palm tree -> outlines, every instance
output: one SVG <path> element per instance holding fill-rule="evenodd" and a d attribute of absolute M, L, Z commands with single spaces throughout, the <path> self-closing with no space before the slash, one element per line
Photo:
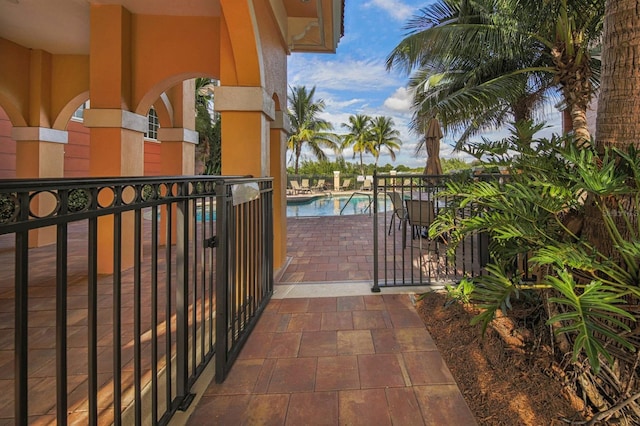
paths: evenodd
<path fill-rule="evenodd" d="M 342 148 L 352 147 L 353 151 L 353 159 L 358 153 L 360 160 L 360 171 L 363 176 L 364 174 L 363 154 L 368 152 L 373 154 L 377 158 L 377 151 L 375 142 L 371 130 L 371 117 L 363 114 L 349 116 L 349 123 L 343 123 L 342 127 L 348 129 L 348 133 L 343 136 Z"/>
<path fill-rule="evenodd" d="M 640 53 L 638 42 L 640 38 L 640 26 L 637 20 L 637 12 L 640 8 L 640 0 L 608 0 L 606 4 L 605 29 L 602 38 L 602 81 L 599 95 L 596 124 L 596 149 L 602 153 L 606 147 L 613 147 L 625 151 L 631 147 L 640 150 L 640 123 L 637 118 L 640 113 L 640 86 L 636 77 L 637 71 L 636 59 Z M 609 254 L 614 248 L 606 244 L 611 242 L 603 235 L 605 229 L 595 203 L 586 202 L 585 209 L 584 235 L 603 252 Z M 635 217 L 636 227 L 638 222 L 637 207 L 630 199 L 617 200 L 621 204 L 607 206 L 614 211 L 618 209 L 626 210 L 629 217 Z M 628 215 L 620 214 L 612 217 L 624 239 L 629 241 L 637 239 L 637 236 L 629 235 L 624 219 Z"/>
<path fill-rule="evenodd" d="M 339 150 L 338 136 L 330 132 L 333 128 L 331 124 L 325 120 L 321 119 L 319 116 L 324 110 L 325 104 L 323 100 L 314 101 L 315 89 L 315 85 L 309 92 L 304 85 L 290 88 L 288 99 L 289 105 L 289 109 L 288 113 L 292 130 L 287 143 L 287 149 L 292 151 L 292 155 L 294 159 L 294 173 L 298 174 L 300 156 L 301 156 L 304 144 L 309 148 L 314 156 L 319 160 L 326 160 L 327 156 L 322 148 L 332 149 L 337 154 Z"/>
<path fill-rule="evenodd" d="M 196 148 L 196 165 L 197 173 L 202 173 L 210 175 L 219 175 L 221 170 L 221 145 L 220 122 L 220 114 L 213 111 L 213 88 L 217 85 L 214 80 L 207 78 L 197 78 L 195 88 L 196 131 L 199 133 L 199 142 Z"/>
<path fill-rule="evenodd" d="M 541 105 L 559 89 L 567 108 L 571 113 L 573 128 L 579 140 L 590 141 L 590 135 L 586 125 L 586 111 L 597 83 L 599 61 L 591 57 L 590 50 L 599 39 L 602 21 L 604 0 L 550 0 L 543 2 L 536 0 L 479 0 L 472 2 L 464 0 L 441 0 L 423 9 L 407 23 L 408 36 L 400 42 L 387 58 L 387 69 L 396 68 L 413 74 L 409 85 L 415 90 L 414 103 L 414 129 L 420 130 L 420 123 L 436 115 L 448 130 L 461 131 L 460 146 L 471 135 L 483 129 L 501 125 L 506 122 L 530 119 L 537 106 Z"/>
<path fill-rule="evenodd" d="M 375 147 L 375 166 L 377 169 L 379 157 L 382 150 L 386 149 L 390 155 L 391 159 L 395 160 L 396 156 L 394 150 L 399 150 L 402 144 L 402 142 L 399 137 L 400 134 L 398 130 L 394 128 L 394 123 L 392 118 L 383 116 L 377 116 L 371 120 L 371 133 Z"/>

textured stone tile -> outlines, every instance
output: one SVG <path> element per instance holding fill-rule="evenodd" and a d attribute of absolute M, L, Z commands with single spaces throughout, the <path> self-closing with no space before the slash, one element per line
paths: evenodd
<path fill-rule="evenodd" d="M 446 425 L 457 426 L 461 425 L 470 426 L 476 425 L 477 423 L 456 385 L 433 385 L 431 386 L 414 386 L 414 391 L 422 412 L 425 424 L 430 425 Z"/>
<path fill-rule="evenodd" d="M 317 362 L 317 358 L 285 358 L 277 360 L 269 384 L 268 393 L 278 393 L 299 392 L 312 391 L 315 386 L 315 377 Z"/>
<path fill-rule="evenodd" d="M 354 326 L 351 312 L 322 312 L 321 330 L 352 330 Z"/>
<path fill-rule="evenodd" d="M 204 395 L 221 395 L 244 394 L 250 394 L 254 389 L 260 373 L 263 367 L 264 359 L 237 359 L 227 377 L 224 382 L 219 384 L 214 381 L 206 390 Z"/>
<path fill-rule="evenodd" d="M 276 332 L 285 331 L 288 325 L 291 316 L 292 315 L 288 313 L 282 314 L 275 312 L 266 312 L 265 310 L 262 314 L 253 332 Z"/>
<path fill-rule="evenodd" d="M 382 297 L 384 301 L 387 310 L 402 310 L 407 309 L 414 310 L 415 308 L 412 302 L 409 294 L 383 294 Z"/>
<path fill-rule="evenodd" d="M 339 425 L 374 425 L 378 426 L 391 425 L 391 419 L 389 413 L 384 389 L 366 389 L 362 390 L 348 390 L 339 392 Z"/>
<path fill-rule="evenodd" d="M 317 331 L 313 332 L 303 332 L 300 344 L 299 357 L 319 356 L 332 356 L 337 354 L 337 331 Z"/>
<path fill-rule="evenodd" d="M 346 297 L 340 297 L 337 302 L 337 309 L 339 312 L 350 311 L 365 310 L 364 300 L 362 296 L 348 296 Z"/>
<path fill-rule="evenodd" d="M 199 426 L 206 424 L 241 424 L 244 418 L 251 396 L 249 395 L 235 395 L 231 396 L 221 395 L 216 396 L 203 396 L 198 404 L 197 408 L 188 420 L 187 425 Z"/>
<path fill-rule="evenodd" d="M 338 355 L 346 355 L 369 354 L 375 353 L 375 350 L 370 330 L 344 330 L 337 332 L 337 351 Z"/>
<path fill-rule="evenodd" d="M 289 395 L 285 394 L 281 394 L 269 395 L 261 394 L 259 395 L 254 395 L 249 402 L 245 416 L 246 420 L 243 424 L 251 425 L 278 426 L 283 425 L 285 421 L 289 399 Z"/>
<path fill-rule="evenodd" d="M 368 329 L 391 328 L 391 321 L 389 317 L 388 312 L 384 311 L 368 310 L 363 311 L 355 311 L 352 313 L 353 319 L 353 329 Z"/>
<path fill-rule="evenodd" d="M 388 312 L 392 323 L 394 328 L 419 327 L 425 328 L 424 323 L 415 309 L 399 309 L 397 310 L 389 310 Z"/>
<path fill-rule="evenodd" d="M 319 357 L 317 365 L 316 380 L 315 390 L 318 391 L 344 390 L 349 389 L 360 389 L 360 384 L 358 366 L 358 361 L 356 356 L 333 356 L 331 357 Z"/>
<path fill-rule="evenodd" d="M 286 426 L 297 426 L 311 424 L 318 426 L 331 426 L 338 425 L 338 393 L 334 391 L 333 392 L 293 393 L 290 398 L 286 422 Z"/>
<path fill-rule="evenodd" d="M 238 357 L 239 359 L 254 358 L 260 358 L 258 359 L 266 358 L 275 333 L 263 333 L 253 332 L 247 340 Z"/>
<path fill-rule="evenodd" d="M 276 366 L 277 359 L 265 359 L 263 363 L 262 368 L 258 374 L 255 386 L 253 392 L 256 393 L 266 393 L 268 389 L 270 381 Z"/>
<path fill-rule="evenodd" d="M 274 334 L 269 350 L 267 354 L 267 358 L 276 358 L 297 357 L 298 355 L 302 333 L 300 332 L 289 332 L 287 333 L 278 333 Z"/>
<path fill-rule="evenodd" d="M 320 297 L 318 298 L 309 298 L 308 312 L 336 312 L 337 308 L 337 297 Z"/>
<path fill-rule="evenodd" d="M 386 306 L 383 297 L 379 294 L 375 295 L 371 295 L 363 296 L 364 301 L 366 310 L 386 310 Z"/>
<path fill-rule="evenodd" d="M 455 384 L 454 378 L 439 353 L 435 351 L 428 351 L 424 352 L 405 352 L 402 356 L 412 384 L 415 385 L 440 384 Z"/>
<path fill-rule="evenodd" d="M 416 398 L 412 387 L 405 387 L 403 388 L 389 388 L 385 390 L 391 419 L 394 425 L 410 426 L 414 426 L 424 425 L 419 405 Z"/>
<path fill-rule="evenodd" d="M 294 298 L 290 299 L 281 299 L 280 305 L 278 311 L 280 313 L 303 313 L 307 311 L 309 304 L 309 299 L 305 298 Z"/>
<path fill-rule="evenodd" d="M 373 354 L 369 355 L 358 355 L 358 365 L 360 374 L 361 388 L 371 388 L 401 387 L 405 386 L 405 382 L 402 370 L 398 358 L 395 354 Z"/>
<path fill-rule="evenodd" d="M 437 350 L 437 346 L 426 329 L 424 328 L 404 328 L 402 329 L 395 329 L 394 332 L 401 351 L 407 352 L 416 351 L 433 351 Z"/>
<path fill-rule="evenodd" d="M 396 353 L 400 351 L 400 346 L 396 338 L 395 331 L 394 329 L 375 329 L 371 331 L 374 344 L 375 352 L 378 353 Z"/>
<path fill-rule="evenodd" d="M 287 332 L 304 331 L 318 331 L 321 329 L 322 313 L 294 313 L 291 317 L 289 323 L 287 327 Z"/>

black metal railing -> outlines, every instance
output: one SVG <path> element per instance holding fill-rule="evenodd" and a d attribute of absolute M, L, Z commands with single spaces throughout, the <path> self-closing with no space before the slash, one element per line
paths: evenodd
<path fill-rule="evenodd" d="M 268 179 L 193 176 L 187 177 L 86 179 L 4 180 L 0 186 L 0 260 L 3 272 L 0 277 L 0 316 L 13 319 L 13 325 L 2 323 L 4 338 L 0 339 L 0 365 L 6 366 L 4 377 L 14 382 L 14 392 L 6 391 L 0 398 L 0 406 L 13 412 L 0 410 L 0 423 L 26 424 L 37 417 L 62 425 L 70 423 L 166 424 L 176 410 L 188 407 L 193 384 L 216 352 L 216 380 L 222 381 L 273 291 L 272 244 L 272 181 Z"/>
<path fill-rule="evenodd" d="M 374 176 L 373 188 L 374 212 L 374 276 L 373 291 L 379 291 L 380 287 L 440 284 L 454 283 L 464 277 L 470 277 L 481 274 L 486 263 L 487 250 L 486 237 L 480 234 L 469 235 L 457 248 L 454 257 L 447 256 L 447 237 L 428 239 L 427 230 L 435 217 L 452 202 L 442 193 L 450 176 L 432 176 L 409 174 L 379 174 Z M 463 218 L 469 214 L 468 210 L 462 209 L 457 212 L 458 217 Z M 380 202 L 391 204 L 382 208 Z"/>

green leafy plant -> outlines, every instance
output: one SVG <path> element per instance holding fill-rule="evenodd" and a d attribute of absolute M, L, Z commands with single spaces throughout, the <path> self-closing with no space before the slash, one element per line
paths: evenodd
<path fill-rule="evenodd" d="M 512 301 L 526 291 L 546 292 L 551 306 L 548 322 L 558 335 L 564 335 L 572 344 L 574 361 L 584 354 L 597 375 L 604 360 L 612 366 L 615 352 L 636 352 L 632 331 L 637 321 L 637 312 L 628 308 L 637 304 L 640 294 L 640 231 L 638 220 L 640 201 L 640 157 L 634 149 L 624 152 L 609 149 L 601 154 L 590 148 L 577 149 L 571 139 L 535 139 L 530 137 L 538 126 L 527 122 L 513 127 L 511 137 L 494 143 L 486 140 L 472 147 L 473 154 L 482 159 L 486 168 L 498 165 L 509 170 L 508 176 L 483 180 L 478 178 L 449 183 L 443 195 L 456 200 L 444 214 L 440 214 L 430 231 L 432 238 L 445 233 L 449 235 L 448 254 L 453 255 L 458 244 L 471 234 L 482 233 L 488 235 L 490 261 L 486 268 L 486 274 L 473 278 L 473 292 L 465 295 L 482 310 L 473 320 L 486 328 L 499 310 L 506 314 L 512 307 Z M 597 245 L 581 232 L 581 222 L 587 210 L 584 206 L 595 206 L 592 210 L 602 222 L 601 237 Z"/>
<path fill-rule="evenodd" d="M 471 295 L 475 288 L 475 286 L 472 280 L 465 277 L 458 283 L 455 286 L 451 285 L 446 285 L 445 290 L 447 293 L 447 299 L 446 306 L 456 302 L 467 304 L 471 302 Z"/>

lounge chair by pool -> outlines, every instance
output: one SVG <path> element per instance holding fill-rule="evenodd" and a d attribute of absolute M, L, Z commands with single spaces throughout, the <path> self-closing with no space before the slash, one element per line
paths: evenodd
<path fill-rule="evenodd" d="M 341 191 L 348 190 L 350 186 L 351 180 L 350 178 L 346 178 L 348 179 L 344 179 L 342 183 L 343 184 L 337 189 Z"/>
<path fill-rule="evenodd" d="M 325 188 L 325 179 L 319 179 L 316 184 L 316 185 L 313 186 L 312 190 L 323 191 Z"/>
<path fill-rule="evenodd" d="M 306 189 L 302 187 L 301 186 L 297 181 L 293 180 L 291 181 L 290 182 L 291 187 L 293 190 L 294 194 L 304 193 L 306 192 L 310 192 L 312 191 L 308 188 Z"/>

